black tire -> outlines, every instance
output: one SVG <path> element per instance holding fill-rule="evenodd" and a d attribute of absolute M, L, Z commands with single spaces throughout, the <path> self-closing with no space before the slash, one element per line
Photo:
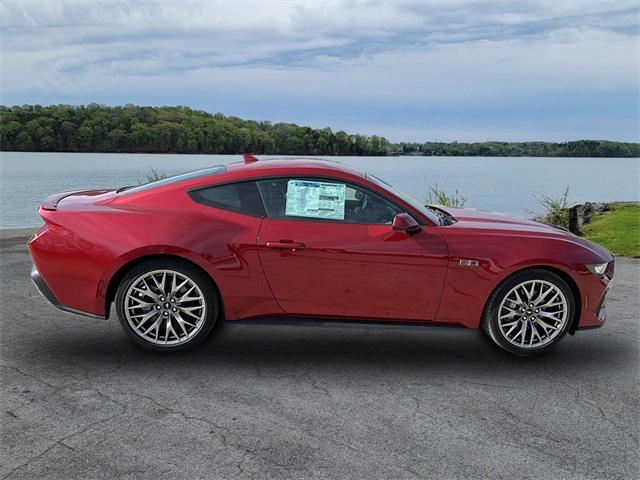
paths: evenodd
<path fill-rule="evenodd" d="M 132 341 L 139 346 L 149 351 L 164 352 L 175 352 L 191 348 L 203 341 L 211 332 L 221 311 L 218 291 L 212 280 L 198 268 L 184 261 L 171 258 L 151 259 L 135 266 L 124 276 L 118 288 L 115 300 L 118 318 L 122 327 Z M 198 326 L 198 330 L 189 338 L 185 335 L 182 343 L 168 344 L 154 343 L 153 339 L 147 340 L 132 327 L 125 313 L 127 293 L 135 282 L 152 272 L 165 270 L 175 272 L 191 281 L 200 290 L 204 307 L 204 319 L 193 323 Z M 176 326 L 175 333 L 180 330 Z M 180 341 L 176 338 L 175 342 Z M 171 338 L 168 333 L 167 337 Z"/>
<path fill-rule="evenodd" d="M 552 272 L 544 269 L 532 268 L 515 273 L 502 282 L 494 291 L 487 302 L 481 323 L 481 327 L 493 342 L 501 348 L 517 356 L 532 356 L 540 354 L 554 347 L 564 336 L 572 324 L 575 310 L 575 300 L 571 289 L 563 278 Z M 561 327 L 557 329 L 543 345 L 531 347 L 516 345 L 508 339 L 505 332 L 500 328 L 498 314 L 499 307 L 507 295 L 517 286 L 530 281 L 545 282 L 545 285 L 552 284 L 563 294 L 566 301 L 566 316 Z M 530 314 L 517 309 L 518 312 L 514 318 L 520 322 L 526 322 L 525 317 Z M 524 329 L 531 336 L 527 338 L 533 338 L 533 331 Z M 535 326 L 537 332 L 543 332 L 540 326 Z M 535 328 L 530 321 L 526 328 Z M 522 323 L 518 323 L 515 328 L 522 327 Z M 519 340 L 526 335 L 522 334 Z M 547 322 L 546 318 L 540 318 Z M 561 301 L 561 296 L 557 298 Z M 564 308 L 560 306 L 555 308 Z"/>

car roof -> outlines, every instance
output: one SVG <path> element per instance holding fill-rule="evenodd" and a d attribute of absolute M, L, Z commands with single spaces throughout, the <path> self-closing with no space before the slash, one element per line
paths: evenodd
<path fill-rule="evenodd" d="M 142 185 L 121 191 L 124 196 L 151 195 L 161 194 L 167 190 L 182 189 L 196 189 L 211 185 L 254 179 L 292 175 L 299 176 L 315 176 L 353 180 L 362 180 L 367 178 L 365 174 L 338 162 L 324 159 L 306 158 L 273 158 L 262 160 L 251 160 L 250 156 L 248 160 L 206 168 L 164 179 L 157 182 Z"/>
<path fill-rule="evenodd" d="M 364 173 L 350 167 L 337 161 L 318 158 L 298 157 L 277 157 L 275 158 L 261 159 L 253 161 L 249 161 L 227 164 L 227 172 L 240 175 L 246 175 L 247 177 L 260 176 L 264 174 L 273 175 L 288 173 L 292 171 L 307 170 L 311 173 L 313 172 L 326 174 L 331 172 L 354 175 L 360 177 L 364 177 Z"/>

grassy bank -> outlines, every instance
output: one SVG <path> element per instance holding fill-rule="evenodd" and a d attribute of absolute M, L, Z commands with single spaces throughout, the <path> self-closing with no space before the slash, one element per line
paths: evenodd
<path fill-rule="evenodd" d="M 611 210 L 593 218 L 591 222 L 585 226 L 584 237 L 598 243 L 612 251 L 615 255 L 640 258 L 640 204 L 613 204 L 610 206 Z"/>

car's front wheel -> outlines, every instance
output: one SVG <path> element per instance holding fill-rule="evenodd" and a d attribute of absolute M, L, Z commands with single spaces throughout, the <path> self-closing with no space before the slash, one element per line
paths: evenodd
<path fill-rule="evenodd" d="M 219 310 L 219 305 L 217 292 L 210 278 L 194 266 L 176 259 L 154 259 L 135 266 L 125 275 L 120 284 L 116 296 L 116 306 L 119 320 L 125 331 L 135 343 L 148 350 L 161 351 L 177 351 L 192 347 L 206 338 L 215 324 Z"/>
<path fill-rule="evenodd" d="M 492 294 L 487 304 L 482 321 L 482 328 L 498 346 L 516 355 L 529 356 L 544 352 L 559 342 L 568 330 L 573 318 L 575 305 L 572 291 L 565 281 L 558 275 L 545 269 L 531 269 L 516 273 L 503 282 Z"/>

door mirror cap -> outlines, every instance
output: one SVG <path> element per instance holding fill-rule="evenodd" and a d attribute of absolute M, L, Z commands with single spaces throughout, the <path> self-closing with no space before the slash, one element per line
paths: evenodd
<path fill-rule="evenodd" d="M 406 213 L 399 213 L 394 216 L 392 226 L 394 231 L 403 231 L 409 233 L 413 233 L 417 232 L 421 230 L 420 226 L 412 216 Z"/>

